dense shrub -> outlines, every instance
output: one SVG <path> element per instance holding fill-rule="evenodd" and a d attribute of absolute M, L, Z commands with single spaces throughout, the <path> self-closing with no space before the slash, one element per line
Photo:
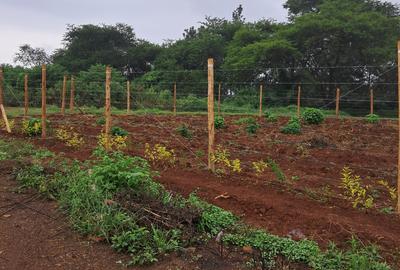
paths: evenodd
<path fill-rule="evenodd" d="M 367 122 L 371 124 L 374 124 L 379 122 L 380 121 L 380 117 L 378 115 L 374 114 L 368 114 L 365 119 L 366 119 Z"/>
<path fill-rule="evenodd" d="M 216 116 L 215 119 L 214 123 L 215 125 L 215 129 L 222 129 L 226 127 L 225 125 L 225 121 L 223 117 L 221 116 Z"/>
<path fill-rule="evenodd" d="M 36 136 L 42 133 L 42 126 L 41 119 L 33 118 L 29 120 L 24 120 L 22 123 L 22 132 L 25 134 L 29 136 Z M 48 120 L 47 123 L 49 123 Z"/>
<path fill-rule="evenodd" d="M 111 128 L 111 134 L 114 136 L 118 136 L 125 137 L 129 135 L 129 133 L 127 131 L 120 127 L 116 126 Z"/>
<path fill-rule="evenodd" d="M 313 125 L 317 125 L 322 123 L 324 121 L 325 117 L 322 111 L 318 109 L 312 108 L 307 108 L 303 113 L 303 115 L 302 116 L 305 123 Z"/>
<path fill-rule="evenodd" d="M 301 132 L 301 127 L 300 120 L 297 118 L 291 118 L 287 124 L 283 127 L 281 128 L 281 132 L 285 134 L 300 134 Z"/>
<path fill-rule="evenodd" d="M 278 117 L 274 114 L 268 111 L 267 110 L 264 114 L 264 116 L 267 122 L 276 122 L 278 119 Z"/>

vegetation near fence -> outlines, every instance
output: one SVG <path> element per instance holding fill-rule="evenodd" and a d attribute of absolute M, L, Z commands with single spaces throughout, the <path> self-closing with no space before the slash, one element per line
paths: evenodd
<path fill-rule="evenodd" d="M 335 104 L 336 90 L 340 87 L 341 110 L 361 116 L 369 113 L 371 89 L 376 103 L 375 114 L 394 116 L 396 93 L 396 40 L 400 35 L 399 7 L 389 2 L 370 0 L 336 0 L 302 1 L 286 0 L 285 5 L 289 14 L 289 22 L 279 23 L 266 19 L 248 23 L 243 16 L 245 7 L 239 6 L 233 13 L 231 19 L 208 17 L 197 27 L 189 27 L 184 30 L 183 38 L 160 45 L 150 43 L 137 37 L 132 27 L 124 24 L 110 25 L 68 25 L 63 41 L 64 46 L 49 56 L 43 55 L 43 50 L 33 50 L 28 46 L 22 45 L 14 60 L 26 67 L 4 65 L 6 105 L 15 106 L 23 100 L 24 75 L 28 73 L 29 99 L 33 104 L 39 104 L 38 93 L 40 78 L 40 64 L 47 63 L 49 104 L 59 104 L 64 74 L 74 75 L 76 79 L 76 104 L 101 107 L 103 95 L 99 94 L 104 88 L 103 72 L 106 64 L 114 68 L 111 88 L 115 107 L 126 108 L 126 82 L 131 80 L 132 100 L 138 107 L 172 109 L 173 87 L 176 82 L 177 89 L 177 110 L 197 111 L 206 110 L 205 99 L 207 84 L 206 64 L 209 57 L 215 58 L 215 85 L 221 83 L 221 96 L 224 110 L 241 112 L 255 110 L 259 107 L 258 91 L 260 84 L 264 85 L 264 106 L 286 106 L 293 103 L 298 84 L 302 84 L 302 105 L 306 107 L 321 107 L 333 109 Z"/>

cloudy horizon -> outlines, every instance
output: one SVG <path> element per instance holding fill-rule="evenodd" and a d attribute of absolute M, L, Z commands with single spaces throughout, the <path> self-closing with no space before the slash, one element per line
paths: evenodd
<path fill-rule="evenodd" d="M 284 0 L 221 0 L 217 2 L 210 0 L 197 1 L 193 0 L 172 0 L 155 4 L 155 1 L 119 0 L 112 2 L 89 0 L 84 1 L 70 0 L 60 0 L 56 1 L 46 0 L 0 0 L 2 13 L 0 20 L 0 33 L 2 40 L 0 55 L 0 63 L 6 63 L 13 64 L 13 58 L 20 45 L 29 44 L 34 47 L 42 47 L 49 53 L 62 46 L 62 39 L 68 24 L 106 24 L 125 23 L 133 27 L 137 37 L 159 44 L 168 39 L 178 39 L 182 37 L 183 30 L 192 26 L 197 26 L 199 21 L 203 21 L 206 16 L 230 18 L 234 9 L 242 3 L 244 10 L 244 15 L 247 21 L 255 21 L 263 18 L 272 19 L 281 22 L 287 20 L 287 11 L 283 7 Z M 393 0 L 392 3 L 400 3 L 400 0 Z"/>

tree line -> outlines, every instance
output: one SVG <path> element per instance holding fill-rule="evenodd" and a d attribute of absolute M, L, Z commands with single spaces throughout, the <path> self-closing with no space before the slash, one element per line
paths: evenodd
<path fill-rule="evenodd" d="M 388 100 L 382 106 L 390 108 L 394 105 L 388 101 L 395 99 L 396 67 L 396 43 L 400 36 L 400 7 L 387 1 L 367 0 L 287 0 L 284 5 L 288 12 L 288 22 L 280 23 L 270 19 L 262 19 L 252 22 L 246 21 L 241 4 L 233 13 L 231 18 L 206 17 L 197 27 L 192 26 L 185 29 L 181 39 L 155 44 L 137 37 L 132 27 L 126 24 L 106 25 L 68 25 L 63 40 L 63 47 L 48 55 L 41 49 L 25 45 L 20 47 L 14 59 L 20 66 L 5 65 L 5 73 L 12 87 L 19 87 L 15 82 L 21 82 L 22 74 L 28 72 L 39 76 L 38 66 L 43 63 L 48 63 L 51 87 L 57 88 L 56 81 L 61 80 L 64 73 L 76 75 L 83 89 L 89 89 L 93 92 L 102 85 L 94 83 L 102 80 L 104 76 L 102 66 L 111 65 L 118 74 L 114 79 L 115 83 L 123 84 L 127 80 L 132 81 L 133 85 L 159 93 L 171 89 L 172 82 L 178 82 L 180 95 L 203 95 L 206 79 L 206 64 L 209 57 L 215 58 L 216 68 L 216 82 L 223 82 L 223 95 L 226 99 L 241 96 L 240 103 L 250 102 L 247 98 L 256 95 L 256 87 L 260 84 L 268 85 L 270 98 L 276 100 L 293 98 L 297 84 L 302 84 L 305 97 L 321 97 L 320 103 L 335 96 L 336 88 L 340 87 L 346 96 L 354 100 L 361 100 L 366 97 L 370 87 L 377 89 L 376 94 L 383 101 Z"/>

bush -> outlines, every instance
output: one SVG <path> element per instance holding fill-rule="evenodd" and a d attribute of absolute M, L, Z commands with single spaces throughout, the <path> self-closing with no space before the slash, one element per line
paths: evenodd
<path fill-rule="evenodd" d="M 324 121 L 325 117 L 322 111 L 318 109 L 312 108 L 306 108 L 302 116 L 306 124 L 316 125 L 320 124 Z"/>
<path fill-rule="evenodd" d="M 116 127 L 112 127 L 111 132 L 112 135 L 114 136 L 118 136 L 125 137 L 129 135 L 129 133 L 127 131 L 120 127 L 114 126 Z"/>
<path fill-rule="evenodd" d="M 248 123 L 246 126 L 246 132 L 249 134 L 256 134 L 257 130 L 261 127 L 260 126 L 259 124 L 255 122 L 256 123 Z"/>
<path fill-rule="evenodd" d="M 371 124 L 374 124 L 379 122 L 380 121 L 380 117 L 378 115 L 374 114 L 368 114 L 366 117 L 366 121 Z"/>
<path fill-rule="evenodd" d="M 33 118 L 29 120 L 24 120 L 22 124 L 22 132 L 27 135 L 30 136 L 36 136 L 42 133 L 42 127 L 41 120 L 39 119 Z M 47 122 L 48 124 L 48 121 Z"/>
<path fill-rule="evenodd" d="M 192 137 L 192 133 L 188 126 L 184 124 L 182 125 L 180 125 L 176 130 L 178 133 L 179 134 L 183 137 L 187 139 L 191 139 Z"/>
<path fill-rule="evenodd" d="M 265 118 L 267 122 L 277 122 L 278 118 L 276 115 L 268 111 L 266 111 L 264 115 Z"/>
<path fill-rule="evenodd" d="M 287 124 L 287 125 L 281 128 L 281 132 L 285 134 L 300 134 L 301 132 L 301 127 L 300 120 L 297 118 L 291 118 Z"/>
<path fill-rule="evenodd" d="M 215 129 L 222 129 L 226 127 L 225 124 L 224 118 L 221 116 L 216 116 L 215 119 Z"/>

